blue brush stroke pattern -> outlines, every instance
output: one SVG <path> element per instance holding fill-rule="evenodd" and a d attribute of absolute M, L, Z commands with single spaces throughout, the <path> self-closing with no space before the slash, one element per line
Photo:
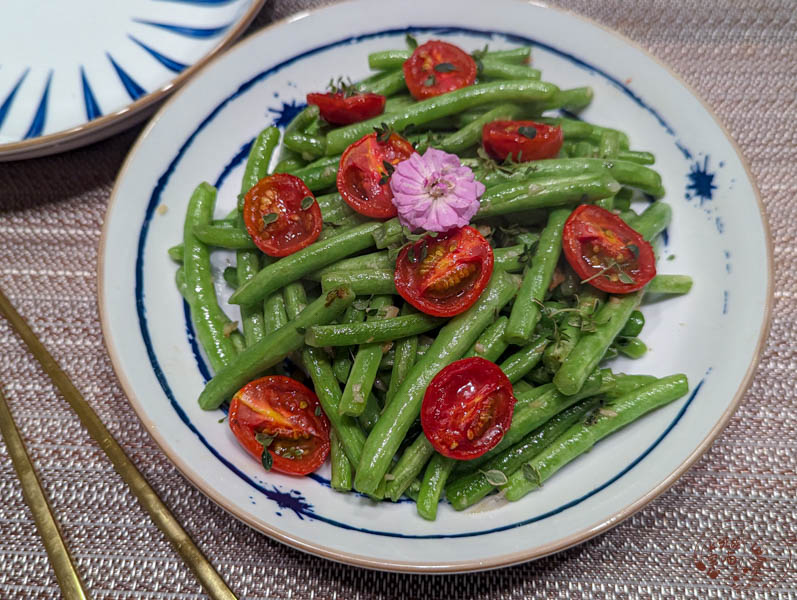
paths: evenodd
<path fill-rule="evenodd" d="M 709 155 L 705 156 L 702 166 L 699 161 L 693 163 L 687 176 L 689 182 L 686 187 L 687 189 L 687 199 L 698 198 L 700 202 L 700 206 L 703 206 L 704 202 L 712 200 L 714 191 L 718 188 L 714 182 L 715 174 L 709 170 Z"/>
<path fill-rule="evenodd" d="M 81 65 L 80 70 L 83 96 L 87 120 L 90 121 L 103 115 L 97 102 L 90 85 L 86 76 L 84 67 Z"/>
<path fill-rule="evenodd" d="M 26 68 L 0 107 L 0 127 L 2 127 L 16 95 L 23 82 L 31 69 Z"/>
<path fill-rule="evenodd" d="M 44 90 L 30 126 L 23 139 L 29 139 L 41 136 L 46 123 L 48 103 L 49 93 L 51 83 L 54 71 L 50 70 Z"/>
<path fill-rule="evenodd" d="M 118 64 L 110 54 L 106 52 L 106 55 L 114 68 L 121 82 L 131 99 L 135 100 L 144 95 L 146 91 Z"/>
<path fill-rule="evenodd" d="M 277 127 L 285 127 L 303 110 L 308 106 L 304 103 L 298 103 L 293 99 L 290 104 L 283 102 L 281 108 L 276 109 L 272 108 L 268 108 L 268 111 L 276 115 L 274 119 L 273 125 Z"/>
<path fill-rule="evenodd" d="M 129 34 L 127 37 L 143 49 L 164 66 L 168 69 L 176 73 L 182 72 L 187 66 L 187 65 L 167 57 L 151 47 L 142 42 L 133 36 Z"/>
<path fill-rule="evenodd" d="M 197 39 L 205 39 L 215 37 L 221 34 L 229 28 L 231 24 L 224 25 L 219 27 L 205 28 L 192 27 L 174 24 L 151 21 L 140 19 L 133 19 L 134 22 L 158 28 L 177 34 Z"/>
<path fill-rule="evenodd" d="M 417 536 L 359 528 L 316 514 L 311 506 L 298 491 L 281 492 L 274 485 L 272 491 L 255 482 L 226 459 L 211 445 L 197 429 L 177 402 L 155 355 L 148 329 L 143 288 L 143 256 L 150 223 L 156 207 L 160 204 L 163 192 L 178 164 L 199 133 L 217 116 L 226 105 L 252 88 L 255 84 L 297 61 L 336 46 L 349 44 L 364 40 L 413 32 L 429 32 L 439 35 L 450 33 L 467 33 L 489 38 L 495 33 L 463 28 L 408 28 L 375 32 L 345 39 L 309 50 L 257 75 L 240 86 L 236 91 L 215 107 L 190 135 L 161 176 L 152 192 L 139 235 L 135 273 L 135 288 L 136 308 L 142 337 L 155 375 L 177 415 L 219 461 L 266 497 L 276 502 L 280 508 L 287 508 L 306 516 L 341 528 L 379 535 L 394 537 L 430 538 L 463 537 L 486 534 L 513 528 L 544 519 L 579 504 L 616 481 L 640 462 L 661 442 L 678 423 L 702 387 L 704 379 L 697 385 L 676 416 L 658 438 L 636 459 L 612 478 L 590 492 L 549 512 L 527 520 L 491 530 L 448 535 L 427 535 Z M 656 111 L 620 82 L 603 71 L 563 51 L 521 36 L 505 34 L 506 40 L 517 43 L 533 43 L 575 63 L 590 72 L 600 74 L 623 91 L 643 109 L 653 115 L 669 134 L 675 137 L 675 133 Z"/>
<path fill-rule="evenodd" d="M 242 145 L 240 149 L 236 154 L 225 166 L 213 185 L 217 190 L 220 189 L 224 182 L 232 171 L 242 162 L 247 159 L 252 146 L 256 138 L 253 138 Z"/>

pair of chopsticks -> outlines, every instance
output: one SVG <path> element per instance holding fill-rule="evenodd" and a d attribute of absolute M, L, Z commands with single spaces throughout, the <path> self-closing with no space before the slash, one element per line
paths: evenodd
<path fill-rule="evenodd" d="M 79 418 L 84 426 L 110 459 L 116 469 L 146 511 L 172 544 L 208 594 L 214 600 L 237 600 L 233 593 L 136 467 L 71 381 L 0 289 L 0 313 L 20 336 Z M 0 389 L 0 429 L 11 456 L 14 467 L 22 484 L 24 497 L 31 510 L 65 599 L 73 600 L 89 598 L 74 562 L 61 533 L 57 522 L 28 455 L 22 438 L 14 422 L 5 398 Z"/>

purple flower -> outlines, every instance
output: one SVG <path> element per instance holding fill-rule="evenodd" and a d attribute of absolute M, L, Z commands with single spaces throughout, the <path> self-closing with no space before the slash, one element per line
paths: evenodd
<path fill-rule="evenodd" d="M 467 167 L 462 165 L 456 155 L 429 147 L 423 155 L 415 153 L 405 160 L 397 164 L 390 180 L 390 187 L 393 193 L 393 202 L 397 209 L 400 223 L 414 231 L 420 229 L 428 231 L 442 232 L 467 225 L 479 209 L 479 200 L 485 189 L 484 185 L 474 179 L 473 172 Z"/>

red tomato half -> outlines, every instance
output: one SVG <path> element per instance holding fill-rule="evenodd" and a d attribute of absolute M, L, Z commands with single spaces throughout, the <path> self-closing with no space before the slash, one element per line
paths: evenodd
<path fill-rule="evenodd" d="M 477 72 L 477 66 L 473 58 L 458 47 L 449 43 L 437 40 L 432 40 L 416 48 L 411 56 L 403 65 L 406 84 L 412 96 L 419 100 L 436 96 L 474 84 Z"/>
<path fill-rule="evenodd" d="M 322 228 L 322 218 L 320 209 L 312 193 L 300 178 L 287 174 L 273 174 L 262 179 L 246 193 L 244 202 L 243 217 L 246 228 L 258 248 L 268 255 L 279 257 L 291 254 L 307 246 L 316 240 Z M 313 199 L 311 205 L 305 198 Z"/>
<path fill-rule="evenodd" d="M 497 445 L 510 426 L 514 407 L 516 401 L 510 381 L 497 364 L 480 357 L 473 357 L 457 361 L 442 369 L 431 381 L 425 393 L 421 410 L 421 425 L 426 436 L 434 448 L 443 455 L 454 459 L 467 460 L 477 458 Z"/>
<path fill-rule="evenodd" d="M 329 93 L 312 93 L 307 95 L 307 104 L 318 105 L 322 119 L 330 123 L 338 125 L 346 125 L 369 119 L 382 113 L 386 102 L 386 96 L 370 93 L 353 94 L 348 96 L 341 92 Z"/>
<path fill-rule="evenodd" d="M 435 316 L 450 317 L 465 311 L 476 302 L 489 281 L 493 270 L 494 258 L 492 249 L 486 239 L 474 228 L 468 226 L 441 234 L 434 238 L 427 235 L 417 242 L 404 246 L 398 254 L 394 281 L 398 292 L 409 303 L 424 313 Z"/>
<path fill-rule="evenodd" d="M 532 121 L 499 121 L 484 124 L 482 131 L 482 138 L 483 146 L 490 156 L 498 160 L 505 160 L 510 154 L 515 162 L 522 162 L 557 157 L 563 143 L 563 134 L 560 126 L 552 126 Z"/>
<path fill-rule="evenodd" d="M 641 235 L 626 224 L 621 218 L 602 208 L 592 205 L 580 205 L 570 216 L 565 223 L 563 233 L 563 251 L 568 262 L 580 277 L 595 287 L 609 293 L 621 294 L 633 292 L 641 288 L 656 275 L 655 257 L 652 247 Z"/>
<path fill-rule="evenodd" d="M 380 219 L 392 218 L 398 214 L 392 201 L 393 195 L 389 185 L 389 179 L 395 165 L 407 159 L 415 150 L 408 141 L 394 133 L 384 142 L 380 142 L 376 133 L 371 133 L 350 145 L 342 154 L 337 177 L 337 188 L 344 200 L 353 210 L 368 217 Z"/>
<path fill-rule="evenodd" d="M 267 376 L 249 383 L 236 393 L 231 402 L 228 417 L 231 430 L 245 449 L 260 461 L 265 447 L 255 438 L 258 433 L 273 438 L 267 449 L 273 460 L 273 470 L 288 474 L 305 475 L 314 471 L 325 461 L 330 451 L 329 432 L 329 422 L 321 410 L 319 402 L 313 391 L 295 380 L 284 376 Z"/>

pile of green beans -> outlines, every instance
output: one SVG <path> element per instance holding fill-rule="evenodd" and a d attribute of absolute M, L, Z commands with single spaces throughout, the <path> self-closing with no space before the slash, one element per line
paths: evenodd
<path fill-rule="evenodd" d="M 358 491 L 376 500 L 412 497 L 422 518 L 435 519 L 443 496 L 459 511 L 498 491 L 511 502 L 538 488 L 560 468 L 612 432 L 688 392 L 686 377 L 614 374 L 604 363 L 618 354 L 634 359 L 645 355 L 643 302 L 644 294 L 688 294 L 693 282 L 687 275 L 658 274 L 644 289 L 625 295 L 609 295 L 580 280 L 561 255 L 564 224 L 577 204 L 593 203 L 613 211 L 651 243 L 669 226 L 672 209 L 659 199 L 666 194 L 651 153 L 632 149 L 628 135 L 620 130 L 556 115 L 557 108 L 577 113 L 592 101 L 591 88 L 558 89 L 529 64 L 530 48 L 480 52 L 476 84 L 418 102 L 407 95 L 402 67 L 411 50 L 387 50 L 370 54 L 368 63 L 376 72 L 353 87 L 387 96 L 384 115 L 337 128 L 323 121 L 315 105 L 302 110 L 283 131 L 267 126 L 252 144 L 234 211 L 214 220 L 216 190 L 202 182 L 190 197 L 181 238 L 167 253 L 176 264 L 175 281 L 189 308 L 197 337 L 215 374 L 197 399 L 204 410 L 218 409 L 248 382 L 263 374 L 284 373 L 289 360 L 305 374 L 330 422 L 331 487 L 338 492 Z M 408 238 L 397 219 L 380 222 L 357 215 L 335 189 L 340 156 L 347 146 L 385 124 L 406 135 L 419 148 L 433 147 L 456 154 L 486 188 L 473 221 L 493 247 L 494 270 L 486 288 L 471 307 L 450 319 L 420 313 L 398 295 L 395 282 L 396 255 Z M 418 418 L 429 382 L 445 367 L 458 359 L 477 356 L 497 363 L 512 384 L 516 401 L 510 425 L 497 445 L 477 459 L 462 461 L 439 455 L 420 428 Z M 260 253 L 244 226 L 241 212 L 245 195 L 263 177 L 276 172 L 295 174 L 316 196 L 324 226 L 316 242 L 278 260 Z M 561 127 L 565 143 L 558 157 L 529 162 L 497 164 L 480 152 L 483 125 L 499 119 L 530 119 Z M 213 249 L 234 251 L 234 264 L 223 271 L 224 283 L 232 291 L 227 304 L 219 302 L 210 261 Z M 641 213 L 634 210 L 643 194 L 652 201 Z M 237 323 L 226 315 L 236 304 L 241 314 Z"/>

